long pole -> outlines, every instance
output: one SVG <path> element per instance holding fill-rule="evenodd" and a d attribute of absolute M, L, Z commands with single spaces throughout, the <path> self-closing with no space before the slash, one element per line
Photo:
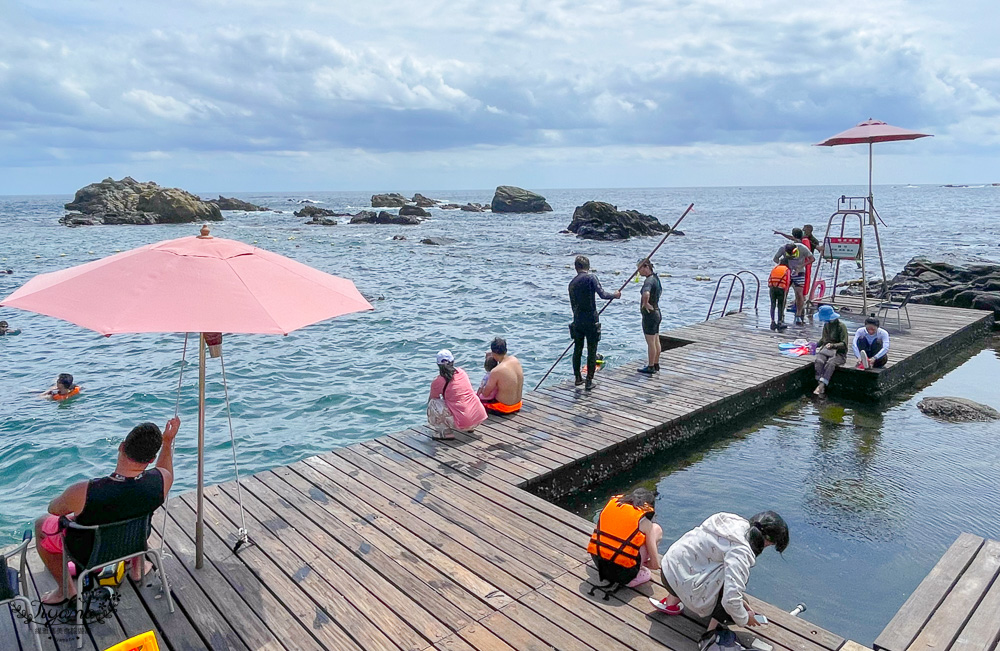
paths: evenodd
<path fill-rule="evenodd" d="M 204 458 L 205 436 L 205 407 L 206 351 L 205 336 L 203 332 L 199 336 L 199 400 L 198 423 L 198 452 L 197 475 L 197 509 L 196 532 L 196 552 L 195 569 L 202 569 L 204 562 Z"/>
<path fill-rule="evenodd" d="M 670 229 L 663 237 L 646 258 L 651 259 L 652 257 L 664 243 L 671 233 L 672 234 L 681 222 L 693 208 L 694 203 L 691 203 L 682 214 Z M 572 342 L 563 352 L 543 376 L 533 389 L 537 390 L 549 375 L 574 345 Z M 619 292 L 625 289 L 635 276 L 638 270 L 635 270 L 618 290 Z M 609 306 L 614 299 L 610 299 L 601 308 L 598 312 L 598 316 Z"/>

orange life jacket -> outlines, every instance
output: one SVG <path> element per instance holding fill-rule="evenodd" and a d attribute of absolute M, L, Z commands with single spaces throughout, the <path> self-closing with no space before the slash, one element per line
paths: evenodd
<path fill-rule="evenodd" d="M 61 401 L 69 398 L 79 394 L 80 390 L 80 386 L 74 386 L 68 393 L 64 394 L 56 393 L 51 396 L 53 400 L 57 401 Z"/>
<path fill-rule="evenodd" d="M 645 541 L 645 535 L 639 529 L 640 522 L 651 509 L 647 508 L 640 508 L 619 501 L 624 495 L 617 495 L 612 498 L 601 512 L 597 525 L 588 545 L 588 553 L 626 568 L 636 567 L 641 562 L 640 549 Z"/>
<path fill-rule="evenodd" d="M 789 269 L 786 265 L 780 264 L 772 268 L 768 281 L 768 287 L 776 287 L 787 291 L 789 289 L 791 282 L 791 277 Z"/>

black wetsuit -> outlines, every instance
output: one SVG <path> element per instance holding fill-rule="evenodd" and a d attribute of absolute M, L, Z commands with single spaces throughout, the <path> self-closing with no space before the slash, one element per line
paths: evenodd
<path fill-rule="evenodd" d="M 592 380 L 596 367 L 597 346 L 600 339 L 600 327 L 596 305 L 595 294 L 608 301 L 615 295 L 605 291 L 596 276 L 587 272 L 580 272 L 569 284 L 569 295 L 574 317 L 570 330 L 574 341 L 573 364 L 574 375 L 577 379 L 581 378 L 581 362 L 584 342 L 587 346 L 587 377 Z"/>
<path fill-rule="evenodd" d="M 649 299 L 648 303 L 652 310 L 648 311 L 640 308 L 642 319 L 642 327 L 644 335 L 658 335 L 661 322 L 661 313 L 658 305 L 662 292 L 662 286 L 658 277 L 655 273 L 651 273 L 645 280 L 641 290 L 641 294 L 649 293 Z"/>

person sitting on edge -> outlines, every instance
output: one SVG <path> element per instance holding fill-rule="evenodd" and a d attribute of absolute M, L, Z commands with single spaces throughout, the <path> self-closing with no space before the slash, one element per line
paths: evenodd
<path fill-rule="evenodd" d="M 662 316 L 658 305 L 662 292 L 662 285 L 659 278 L 654 271 L 653 264 L 649 258 L 644 258 L 638 261 L 638 272 L 645 280 L 641 289 L 641 302 L 640 309 L 642 320 L 642 329 L 647 345 L 647 365 L 637 370 L 638 372 L 651 375 L 660 371 L 659 362 L 661 347 L 659 332 Z"/>
<path fill-rule="evenodd" d="M 468 433 L 473 431 L 476 427 L 487 419 L 487 413 L 473 388 L 466 372 L 462 369 L 454 366 L 455 357 L 448 349 L 442 349 L 436 356 L 439 375 L 432 380 L 428 404 L 428 423 L 434 428 L 439 439 L 451 439 L 455 437 L 453 429 Z M 435 400 L 441 405 L 441 409 L 435 409 Z"/>
<path fill-rule="evenodd" d="M 0 336 L 10 336 L 22 334 L 20 329 L 10 330 L 8 322 L 5 320 L 0 320 Z"/>
<path fill-rule="evenodd" d="M 477 390 L 477 395 L 481 394 L 488 382 L 492 371 L 496 368 L 497 362 L 491 351 L 485 354 L 484 365 L 484 369 L 485 373 Z"/>
<path fill-rule="evenodd" d="M 814 257 L 807 247 L 803 244 L 789 243 L 779 248 L 773 259 L 774 264 L 783 264 L 789 268 L 791 275 L 791 284 L 795 294 L 795 304 L 796 308 L 795 325 L 804 325 L 804 290 L 806 278 L 806 269 L 813 263 Z"/>
<path fill-rule="evenodd" d="M 156 424 L 148 422 L 135 426 L 119 446 L 115 470 L 109 476 L 74 483 L 49 503 L 48 514 L 35 521 L 35 532 L 39 557 L 55 579 L 57 588 L 43 596 L 43 604 L 56 604 L 75 595 L 74 582 L 70 582 L 70 594 L 63 594 L 62 554 L 64 541 L 59 517 L 66 517 L 81 525 L 92 526 L 136 518 L 153 512 L 163 504 L 173 482 L 172 444 L 180 425 L 179 417 L 168 420 L 162 433 Z M 66 536 L 65 542 L 74 558 L 89 559 L 93 538 L 74 533 Z M 137 560 L 132 563 L 132 577 L 138 581 L 151 568 Z M 158 453 L 154 469 L 148 470 L 148 466 Z"/>
<path fill-rule="evenodd" d="M 655 513 L 655 494 L 647 489 L 640 488 L 627 495 L 618 495 L 611 498 L 600 514 L 587 548 L 596 565 L 601 580 L 634 588 L 652 579 L 651 570 L 659 570 L 658 545 L 662 537 L 662 528 L 653 521 Z"/>
<path fill-rule="evenodd" d="M 849 336 L 846 324 L 840 321 L 840 316 L 831 305 L 821 305 L 817 312 L 818 319 L 824 324 L 821 337 L 817 344 L 814 365 L 816 378 L 818 385 L 814 391 L 814 395 L 823 395 L 836 368 L 845 364 Z"/>
<path fill-rule="evenodd" d="M 601 334 L 598 312 L 596 307 L 595 294 L 606 300 L 621 298 L 620 290 L 613 293 L 606 292 L 595 275 L 590 273 L 590 262 L 586 256 L 578 255 L 573 262 L 577 274 L 569 284 L 568 288 L 573 316 L 573 321 L 570 326 L 570 333 L 574 343 L 572 361 L 576 387 L 585 383 L 581 373 L 581 364 L 584 341 L 587 347 L 587 375 L 585 389 L 590 391 L 593 387 L 593 376 L 596 371 L 597 349 Z"/>
<path fill-rule="evenodd" d="M 858 369 L 882 368 L 887 364 L 887 355 L 890 344 L 888 332 L 880 327 L 879 319 L 873 316 L 865 318 L 865 325 L 856 331 L 853 342 L 853 352 L 858 361 Z"/>
<path fill-rule="evenodd" d="M 791 275 L 787 265 L 779 264 L 772 269 L 768 281 L 770 301 L 770 314 L 771 320 L 770 329 L 781 332 L 788 328 L 784 321 L 787 292 L 791 285 Z"/>
<path fill-rule="evenodd" d="M 42 394 L 42 398 L 47 398 L 56 401 L 62 401 L 79 394 L 81 389 L 79 385 L 74 384 L 74 379 L 72 375 L 67 373 L 61 373 L 58 377 L 54 386 Z"/>
<path fill-rule="evenodd" d="M 686 609 L 695 615 L 702 617 L 711 617 L 706 631 L 712 631 L 721 625 L 758 626 L 754 613 L 745 596 L 747 582 L 757 557 L 769 546 L 774 546 L 779 553 L 783 552 L 789 543 L 788 527 L 780 515 L 772 511 L 764 511 L 748 519 L 729 513 L 718 513 L 710 517 L 699 526 L 685 534 L 668 548 L 661 562 L 661 577 L 669 595 L 660 601 L 650 596 L 649 600 L 658 611 L 671 615 L 678 615 Z"/>
<path fill-rule="evenodd" d="M 478 394 L 488 412 L 496 414 L 515 414 L 522 408 L 523 381 L 523 370 L 520 361 L 515 357 L 507 353 L 507 343 L 502 337 L 496 337 L 490 344 L 490 353 L 497 363 L 496 367 L 490 372 L 489 379 Z"/>

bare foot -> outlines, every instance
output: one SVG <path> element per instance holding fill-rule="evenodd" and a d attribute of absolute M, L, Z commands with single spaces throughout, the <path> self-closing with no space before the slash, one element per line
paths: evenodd
<path fill-rule="evenodd" d="M 134 581 L 138 582 L 154 568 L 151 562 L 143 558 L 137 558 L 130 561 L 130 578 Z M 140 561 L 142 564 L 140 567 Z"/>
<path fill-rule="evenodd" d="M 56 588 L 46 593 L 42 596 L 41 603 L 44 605 L 57 605 L 66 601 L 68 599 L 64 596 L 61 588 Z M 71 588 L 71 597 L 75 591 Z"/>

